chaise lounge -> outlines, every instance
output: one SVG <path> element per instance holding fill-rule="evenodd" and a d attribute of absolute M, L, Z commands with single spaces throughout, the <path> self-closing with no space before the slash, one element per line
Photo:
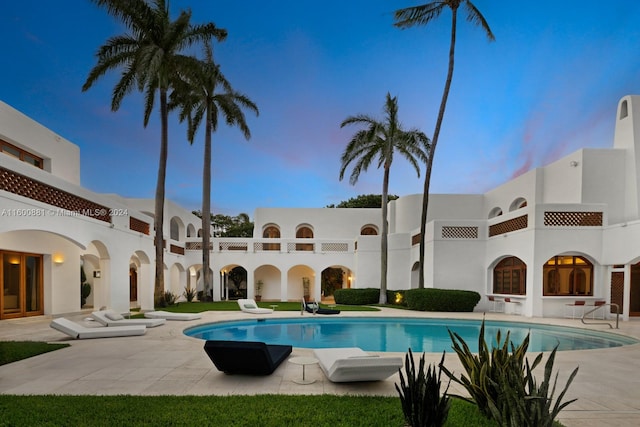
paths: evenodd
<path fill-rule="evenodd" d="M 340 310 L 324 308 L 320 306 L 317 302 L 311 302 L 307 303 L 303 298 L 302 303 L 304 310 L 310 313 L 314 314 L 331 315 L 340 313 Z"/>
<path fill-rule="evenodd" d="M 103 326 L 111 327 L 118 326 L 123 326 L 142 325 L 146 327 L 156 327 L 165 324 L 166 320 L 164 319 L 126 319 L 120 314 L 111 310 L 102 310 L 91 313 L 91 317 Z"/>
<path fill-rule="evenodd" d="M 143 325 L 121 326 L 109 327 L 86 327 L 82 325 L 65 318 L 57 318 L 50 323 L 50 327 L 68 335 L 69 336 L 75 339 L 102 338 L 114 337 L 133 336 L 142 335 L 146 333 L 146 327 Z"/>
<path fill-rule="evenodd" d="M 398 372 L 403 365 L 403 361 L 401 357 L 381 357 L 374 355 L 370 355 L 359 348 L 355 347 L 351 348 L 327 348 L 314 350 L 314 355 L 319 361 L 319 366 L 331 382 L 350 382 L 373 381 L 383 380 Z"/>
<path fill-rule="evenodd" d="M 218 370 L 228 374 L 263 375 L 269 375 L 292 353 L 292 346 L 288 345 L 273 345 L 260 342 L 227 341 L 217 340 L 209 340 L 205 342 L 204 349 L 207 354 Z"/>
<path fill-rule="evenodd" d="M 256 303 L 254 299 L 238 299 L 237 302 L 241 310 L 248 313 L 255 314 L 269 314 L 274 313 L 272 309 L 263 308 L 259 308 Z"/>

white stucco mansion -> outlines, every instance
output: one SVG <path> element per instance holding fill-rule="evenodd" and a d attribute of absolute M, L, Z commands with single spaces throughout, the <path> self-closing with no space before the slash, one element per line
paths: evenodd
<path fill-rule="evenodd" d="M 581 149 L 547 166 L 530 171 L 482 195 L 431 195 L 426 242 L 425 283 L 429 287 L 475 290 L 484 296 L 475 310 L 487 310 L 491 307 L 485 295 L 497 295 L 518 301 L 523 317 L 563 317 L 566 304 L 576 300 L 616 302 L 623 307 L 624 319 L 640 315 L 640 96 L 625 96 L 618 104 L 612 149 Z M 96 307 L 105 306 L 124 311 L 133 306 L 152 310 L 154 273 L 153 201 L 95 193 L 80 186 L 80 148 L 0 101 L 0 305 L 0 319 L 38 315 L 57 315 L 81 311 L 80 268 L 93 288 L 86 305 Z M 311 298 L 322 299 L 321 274 L 331 268 L 344 271 L 342 287 L 379 287 L 380 209 L 291 209 L 259 208 L 254 213 L 254 238 L 212 238 L 211 267 L 214 273 L 213 296 L 216 300 L 227 297 L 228 272 L 237 267 L 246 269 L 246 292 L 250 298 L 255 295 L 254 283 L 262 281 L 262 300 L 299 300 L 303 294 L 302 278 L 309 278 Z M 185 209 L 167 200 L 165 211 L 165 288 L 180 295 L 186 286 L 201 289 L 201 255 L 200 220 Z M 421 195 L 410 195 L 389 203 L 389 290 L 417 287 Z"/>

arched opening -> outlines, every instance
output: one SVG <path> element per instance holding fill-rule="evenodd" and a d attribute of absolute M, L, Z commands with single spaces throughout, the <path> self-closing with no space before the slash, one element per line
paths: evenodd
<path fill-rule="evenodd" d="M 419 261 L 415 261 L 417 262 L 414 262 L 411 268 L 411 289 L 414 289 L 419 287 L 419 265 L 420 265 Z"/>
<path fill-rule="evenodd" d="M 335 290 L 344 288 L 346 283 L 347 273 L 342 267 L 336 266 L 332 266 L 334 267 L 329 267 L 323 270 L 321 274 L 321 295 L 322 299 L 334 298 L 333 297 Z"/>
<path fill-rule="evenodd" d="M 593 296 L 593 264 L 584 257 L 568 255 L 569 256 L 554 256 L 545 263 L 543 267 L 543 296 Z"/>
<path fill-rule="evenodd" d="M 620 120 L 627 117 L 628 115 L 628 104 L 627 100 L 623 100 L 620 107 L 620 113 L 619 118 Z"/>
<path fill-rule="evenodd" d="M 177 217 L 172 217 L 170 221 L 170 237 L 172 240 L 179 241 L 181 236 L 184 232 L 184 226 L 181 220 Z"/>
<path fill-rule="evenodd" d="M 519 197 L 512 202 L 510 206 L 509 211 L 514 211 L 523 208 L 527 206 L 527 200 L 521 197 Z"/>
<path fill-rule="evenodd" d="M 223 270 L 223 293 L 224 299 L 236 300 L 242 298 L 247 298 L 247 270 L 241 266 L 236 266 L 227 270 Z"/>
<path fill-rule="evenodd" d="M 281 271 L 276 267 L 272 265 L 262 265 L 254 270 L 254 295 L 256 299 L 260 296 L 262 300 L 278 301 L 282 299 L 281 287 L 282 277 Z M 257 282 L 261 282 L 260 286 Z"/>
<path fill-rule="evenodd" d="M 501 216 L 503 213 L 502 209 L 498 207 L 494 207 L 489 213 L 488 218 L 490 219 L 499 216 Z"/>
<path fill-rule="evenodd" d="M 526 265 L 521 259 L 511 256 L 503 259 L 494 267 L 493 274 L 493 293 L 497 294 L 522 295 L 526 295 Z"/>

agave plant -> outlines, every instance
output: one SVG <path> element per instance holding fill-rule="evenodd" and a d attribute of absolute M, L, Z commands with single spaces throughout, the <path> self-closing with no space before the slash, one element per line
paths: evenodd
<path fill-rule="evenodd" d="M 454 350 L 457 354 L 467 376 L 462 374 L 459 378 L 441 364 L 441 369 L 452 380 L 462 385 L 470 395 L 471 399 L 461 396 L 456 397 L 475 403 L 483 414 L 495 420 L 500 426 L 537 427 L 551 427 L 560 411 L 576 399 L 561 403 L 567 390 L 577 373 L 578 367 L 573 371 L 564 388 L 552 406 L 557 380 L 557 373 L 549 394 L 551 376 L 557 347 L 551 353 L 545 365 L 544 379 L 539 386 L 532 373 L 542 360 L 543 354 L 539 354 L 530 365 L 526 355 L 530 339 L 529 333 L 517 347 L 511 342 L 509 331 L 502 343 L 500 330 L 496 335 L 496 346 L 489 350 L 485 340 L 485 325 L 483 320 L 480 330 L 477 355 L 473 354 L 463 339 L 456 333 L 449 331 Z"/>
<path fill-rule="evenodd" d="M 429 365 L 425 374 L 425 354 L 421 356 L 418 369 L 416 370 L 411 348 L 405 358 L 406 382 L 402 371 L 399 372 L 400 380 L 400 385 L 394 384 L 399 396 L 407 425 L 414 427 L 438 427 L 443 426 L 448 416 L 450 405 L 450 399 L 447 395 L 450 380 L 444 393 L 440 396 L 442 368 L 438 368 L 438 373 L 435 365 Z M 444 361 L 444 352 L 439 365 L 441 367 Z"/>

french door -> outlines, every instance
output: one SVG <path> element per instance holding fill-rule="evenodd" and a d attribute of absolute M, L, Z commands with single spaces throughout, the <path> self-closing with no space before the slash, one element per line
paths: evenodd
<path fill-rule="evenodd" d="M 0 296 L 0 319 L 5 319 L 43 314 L 43 290 L 42 255 L 17 252 L 0 251 L 0 288 L 2 292 Z"/>

